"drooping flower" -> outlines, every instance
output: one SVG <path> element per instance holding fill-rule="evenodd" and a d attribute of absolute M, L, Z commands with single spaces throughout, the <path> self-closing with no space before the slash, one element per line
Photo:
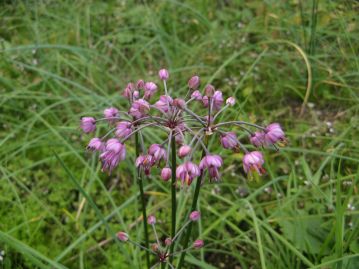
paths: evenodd
<path fill-rule="evenodd" d="M 223 162 L 222 158 L 218 155 L 206 155 L 201 161 L 199 165 L 199 167 L 202 171 L 206 169 L 208 169 L 208 174 L 209 172 L 210 179 L 217 181 L 220 179 L 220 175 L 218 169 L 222 166 Z"/>
<path fill-rule="evenodd" d="M 147 219 L 147 223 L 150 225 L 154 225 L 156 223 L 156 219 L 154 215 L 149 215 Z"/>
<path fill-rule="evenodd" d="M 120 161 L 124 160 L 126 155 L 126 149 L 124 144 L 120 143 L 120 141 L 114 138 L 107 140 L 106 145 L 104 151 L 100 156 L 100 158 L 102 162 L 102 169 L 103 171 L 107 171 L 111 173 L 114 168 L 118 165 Z"/>
<path fill-rule="evenodd" d="M 220 110 L 223 104 L 223 101 L 222 92 L 218 90 L 216 91 L 215 91 L 212 97 L 208 96 L 209 95 L 204 96 L 202 100 L 205 107 L 208 107 L 209 103 L 208 100 L 211 99 L 212 107 L 212 109 L 216 111 Z"/>
<path fill-rule="evenodd" d="M 230 97 L 226 99 L 226 104 L 230 106 L 233 106 L 235 103 L 235 98 L 234 97 Z"/>
<path fill-rule="evenodd" d="M 103 142 L 102 142 L 100 138 L 95 138 L 97 137 L 93 138 L 92 138 L 89 143 L 87 147 L 87 149 L 94 151 L 100 151 L 104 150 L 105 146 Z"/>
<path fill-rule="evenodd" d="M 144 171 L 147 176 L 150 174 L 151 167 L 153 166 L 153 156 L 148 154 L 146 155 L 139 155 L 137 158 L 135 163 L 136 167 L 142 167 Z"/>
<path fill-rule="evenodd" d="M 265 128 L 264 134 L 264 138 L 265 142 L 267 145 L 271 145 L 276 143 L 280 141 L 283 142 L 285 142 L 286 138 L 285 139 L 285 134 L 280 125 L 281 124 L 276 123 L 272 123 Z"/>
<path fill-rule="evenodd" d="M 118 109 L 114 108 L 115 107 L 111 107 L 104 110 L 104 116 L 109 123 L 113 123 L 116 122 L 117 119 L 119 115 L 119 113 Z"/>
<path fill-rule="evenodd" d="M 81 124 L 80 126 L 84 133 L 90 133 L 96 130 L 96 122 L 95 118 L 91 117 L 82 117 L 81 120 Z"/>
<path fill-rule="evenodd" d="M 132 126 L 131 122 L 123 121 L 117 124 L 115 133 L 118 138 L 125 138 L 129 136 L 132 132 Z"/>
<path fill-rule="evenodd" d="M 252 151 L 254 152 L 249 152 L 244 155 L 243 160 L 243 167 L 245 172 L 247 173 L 256 172 L 260 175 L 264 174 L 265 172 L 264 168 L 262 166 L 264 163 L 264 161 L 262 153 L 258 151 Z"/>
<path fill-rule="evenodd" d="M 129 112 L 130 115 L 137 119 L 141 118 L 147 115 L 150 109 L 150 105 L 149 104 L 146 100 L 142 99 L 139 99 L 133 102 Z"/>
<path fill-rule="evenodd" d="M 164 81 L 166 81 L 169 77 L 169 73 L 167 69 L 161 69 L 158 74 L 160 79 Z"/>
<path fill-rule="evenodd" d="M 167 167 L 164 167 L 161 171 L 161 178 L 162 180 L 167 181 L 171 178 L 172 174 L 172 172 L 171 168 Z"/>
<path fill-rule="evenodd" d="M 166 113 L 169 112 L 169 106 L 171 106 L 173 102 L 173 100 L 170 96 L 162 95 L 159 100 L 159 101 L 156 102 L 154 106 L 159 109 Z"/>
<path fill-rule="evenodd" d="M 198 101 L 201 101 L 202 99 L 203 98 L 201 93 L 199 92 L 201 91 L 196 90 L 192 93 L 191 98 L 192 98 Z"/>
<path fill-rule="evenodd" d="M 119 240 L 124 242 L 128 241 L 129 237 L 127 233 L 123 232 L 119 232 L 118 231 L 117 236 Z"/>
<path fill-rule="evenodd" d="M 184 145 L 180 147 L 178 151 L 178 156 L 181 158 L 183 158 L 187 156 L 191 151 L 192 150 L 191 147 L 187 145 Z"/>
<path fill-rule="evenodd" d="M 194 240 L 193 246 L 195 249 L 199 249 L 203 247 L 204 245 L 204 241 L 199 239 L 198 238 L 195 242 Z"/>
<path fill-rule="evenodd" d="M 145 91 L 144 95 L 144 99 L 148 100 L 154 95 L 157 90 L 157 85 L 153 82 L 146 82 L 144 86 L 144 91 Z"/>
<path fill-rule="evenodd" d="M 176 177 L 181 180 L 182 184 L 185 183 L 188 185 L 190 185 L 195 177 L 197 177 L 200 175 L 200 171 L 199 167 L 195 164 L 189 161 L 186 162 L 178 166 L 176 170 Z"/>
<path fill-rule="evenodd" d="M 180 98 L 176 98 L 175 100 L 174 98 L 173 105 L 179 109 L 184 109 L 186 107 L 186 103 L 184 99 Z"/>
<path fill-rule="evenodd" d="M 255 131 L 257 132 L 253 132 L 255 133 L 251 135 L 250 140 L 250 141 L 254 146 L 259 147 L 264 145 L 265 143 L 265 135 L 264 133 L 260 131 Z"/>
<path fill-rule="evenodd" d="M 136 84 L 136 89 L 139 90 L 143 90 L 145 86 L 145 84 L 143 80 L 138 80 Z"/>
<path fill-rule="evenodd" d="M 134 84 L 132 83 L 128 83 L 126 87 L 123 91 L 122 95 L 129 100 L 133 99 L 132 98 L 132 95 L 135 88 Z"/>
<path fill-rule="evenodd" d="M 194 76 L 190 78 L 188 82 L 188 87 L 193 90 L 197 90 L 200 84 L 200 80 L 199 76 Z"/>
<path fill-rule="evenodd" d="M 233 132 L 226 132 L 220 136 L 220 141 L 223 148 L 228 149 L 234 149 L 238 147 L 239 142 L 237 137 L 235 133 Z"/>
<path fill-rule="evenodd" d="M 152 161 L 154 163 L 158 163 L 162 160 L 166 161 L 167 157 L 167 153 L 166 151 L 161 145 L 157 144 L 153 144 L 149 147 L 148 152 L 148 154 L 153 156 Z"/>
<path fill-rule="evenodd" d="M 194 211 L 192 212 L 191 212 L 189 217 L 191 221 L 198 221 L 200 219 L 201 215 L 202 214 L 198 211 Z"/>

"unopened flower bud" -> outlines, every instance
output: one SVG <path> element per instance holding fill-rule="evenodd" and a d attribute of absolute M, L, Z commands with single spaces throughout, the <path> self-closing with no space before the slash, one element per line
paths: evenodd
<path fill-rule="evenodd" d="M 192 212 L 191 212 L 189 217 L 191 221 L 198 221 L 200 219 L 201 215 L 202 214 L 198 211 L 194 211 Z"/>
<path fill-rule="evenodd" d="M 117 236 L 119 240 L 124 242 L 128 241 L 129 237 L 127 233 L 123 232 L 119 232 L 118 231 Z"/>
<path fill-rule="evenodd" d="M 195 90 L 199 87 L 200 83 L 200 78 L 197 76 L 193 76 L 188 82 L 188 87 L 191 89 Z"/>
<path fill-rule="evenodd" d="M 139 91 L 137 90 L 136 89 L 133 93 L 133 97 L 135 100 L 139 99 L 140 95 Z"/>
<path fill-rule="evenodd" d="M 136 84 L 136 88 L 137 90 L 144 89 L 145 85 L 145 84 L 143 80 L 138 80 Z"/>
<path fill-rule="evenodd" d="M 178 151 L 178 156 L 181 158 L 183 158 L 188 155 L 191 151 L 191 147 L 187 145 L 184 145 L 180 147 Z"/>
<path fill-rule="evenodd" d="M 164 81 L 165 81 L 169 78 L 169 74 L 168 70 L 164 69 L 161 69 L 158 74 L 160 79 Z"/>
<path fill-rule="evenodd" d="M 148 215 L 147 222 L 149 225 L 154 225 L 156 223 L 156 219 L 155 216 L 151 215 L 149 217 Z"/>
<path fill-rule="evenodd" d="M 172 243 L 172 239 L 170 238 L 166 238 L 165 240 L 165 244 L 166 246 L 170 246 Z"/>
<path fill-rule="evenodd" d="M 104 116 L 107 120 L 109 123 L 113 123 L 115 122 L 117 117 L 119 116 L 119 112 L 118 109 L 117 109 L 113 107 L 109 107 L 111 108 L 106 108 L 104 111 Z"/>
<path fill-rule="evenodd" d="M 234 97 L 230 97 L 226 99 L 226 104 L 230 106 L 233 106 L 235 103 L 235 98 Z"/>
<path fill-rule="evenodd" d="M 173 104 L 174 106 L 180 109 L 184 109 L 186 107 L 186 103 L 184 99 L 179 98 L 175 98 L 177 99 L 174 99 Z"/>
<path fill-rule="evenodd" d="M 215 89 L 213 85 L 209 84 L 205 87 L 205 95 L 208 97 L 212 97 L 214 95 Z"/>
<path fill-rule="evenodd" d="M 203 247 L 204 245 L 204 241 L 199 239 L 198 239 L 193 243 L 193 247 L 197 249 L 199 249 Z"/>
<path fill-rule="evenodd" d="M 159 247 L 157 243 L 153 243 L 151 246 L 151 250 L 155 252 L 157 252 L 159 249 Z"/>
<path fill-rule="evenodd" d="M 202 99 L 202 93 L 201 95 L 200 91 L 196 90 L 192 93 L 191 98 L 192 98 L 198 101 L 201 101 Z"/>
<path fill-rule="evenodd" d="M 167 167 L 166 167 L 162 169 L 161 174 L 161 179 L 165 181 L 167 181 L 171 178 L 172 172 L 171 168 Z"/>
<path fill-rule="evenodd" d="M 95 131 L 96 127 L 96 122 L 95 118 L 91 117 L 85 117 L 81 118 L 81 126 L 80 126 L 83 131 L 83 132 L 87 133 L 91 133 L 91 132 Z"/>

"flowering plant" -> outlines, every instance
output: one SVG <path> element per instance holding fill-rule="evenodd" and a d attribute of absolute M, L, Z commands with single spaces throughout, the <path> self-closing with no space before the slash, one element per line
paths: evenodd
<path fill-rule="evenodd" d="M 167 87 L 169 72 L 162 68 L 159 72 L 159 78 L 163 82 L 164 92 L 155 103 L 150 101 L 159 89 L 155 82 L 145 82 L 141 79 L 135 84 L 130 82 L 123 91 L 123 96 L 129 101 L 129 111 L 120 111 L 114 107 L 104 109 L 104 118 L 85 117 L 81 118 L 81 128 L 86 133 L 94 132 L 98 123 L 106 120 L 111 129 L 103 136 L 92 138 L 88 144 L 87 149 L 101 153 L 99 157 L 102 163 L 102 170 L 111 173 L 126 156 L 126 144 L 134 137 L 136 148 L 136 165 L 138 173 L 138 181 L 141 197 L 143 219 L 147 220 L 143 186 L 143 175 L 151 175 L 152 168 L 156 166 L 162 168 L 159 177 L 164 181 L 171 181 L 172 222 L 171 237 L 165 242 L 166 248 L 161 247 L 156 231 L 157 247 L 150 249 L 149 244 L 147 225 L 144 221 L 145 246 L 138 245 L 147 250 L 147 262 L 149 267 L 149 253 L 157 254 L 159 263 L 171 263 L 175 252 L 173 242 L 185 229 L 180 229 L 181 233 L 176 233 L 176 190 L 178 186 L 190 186 L 195 179 L 197 180 L 191 208 L 190 220 L 198 219 L 197 202 L 200 190 L 205 174 L 211 181 L 218 182 L 221 177 L 220 172 L 223 162 L 222 157 L 214 153 L 208 148 L 208 137 L 217 135 L 220 144 L 223 148 L 235 151 L 243 151 L 243 171 L 249 175 L 257 174 L 261 175 L 265 173 L 263 155 L 259 150 L 251 151 L 239 140 L 237 134 L 232 130 L 235 125 L 248 134 L 249 141 L 255 148 L 274 147 L 286 142 L 285 135 L 279 123 L 273 123 L 265 127 L 243 121 L 233 121 L 221 122 L 219 115 L 224 112 L 227 108 L 235 105 L 235 97 L 230 97 L 224 100 L 222 92 L 211 85 L 206 85 L 203 92 L 200 91 L 200 77 L 194 76 L 188 80 L 188 92 L 184 98 L 170 96 Z M 161 143 L 152 144 L 147 148 L 141 132 L 146 128 L 157 128 L 164 132 L 165 136 Z M 184 226 L 186 230 L 178 267 L 181 268 L 186 253 L 191 232 L 192 222 L 188 222 Z M 129 241 L 128 235 L 121 232 L 117 237 L 123 242 Z M 148 224 L 154 227 L 156 221 L 154 216 L 148 218 Z M 204 242 L 200 240 L 195 242 L 194 248 L 202 247 Z M 201 159 L 196 161 L 197 151 L 201 152 Z M 182 162 L 177 166 L 177 156 Z"/>

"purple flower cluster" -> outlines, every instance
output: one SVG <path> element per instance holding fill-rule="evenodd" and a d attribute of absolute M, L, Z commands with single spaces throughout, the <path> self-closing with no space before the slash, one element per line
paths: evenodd
<path fill-rule="evenodd" d="M 160 95 L 156 101 L 151 101 L 157 93 L 159 87 L 153 82 L 145 82 L 141 79 L 135 83 L 128 83 L 122 94 L 129 102 L 129 111 L 120 111 L 114 107 L 106 108 L 103 113 L 104 117 L 97 120 L 93 117 L 82 117 L 81 122 L 81 129 L 87 134 L 95 132 L 97 123 L 101 121 L 106 121 L 111 129 L 105 136 L 92 138 L 87 146 L 89 150 L 100 152 L 103 171 L 112 172 L 126 156 L 126 148 L 125 144 L 136 132 L 142 137 L 143 130 L 149 128 L 157 128 L 165 133 L 162 137 L 159 133 L 158 138 L 163 137 L 162 142 L 150 145 L 147 150 L 141 138 L 142 153 L 136 158 L 136 166 L 142 169 L 146 175 L 150 175 L 153 167 L 161 168 L 160 178 L 167 182 L 171 177 L 174 168 L 176 177 L 183 185 L 190 185 L 195 178 L 206 173 L 212 182 L 220 180 L 220 170 L 223 165 L 222 157 L 208 150 L 206 141 L 208 136 L 217 134 L 219 144 L 225 149 L 243 152 L 243 169 L 246 174 L 257 173 L 261 175 L 266 172 L 263 168 L 264 160 L 262 153 L 257 150 L 250 152 L 240 141 L 237 134 L 233 131 L 234 127 L 238 127 L 248 134 L 248 140 L 255 148 L 274 147 L 284 144 L 286 140 L 284 133 L 279 123 L 272 123 L 265 127 L 243 121 L 237 121 L 219 122 L 220 116 L 226 109 L 235 105 L 235 97 L 230 97 L 224 100 L 222 91 L 209 84 L 204 87 L 203 91 L 200 90 L 200 78 L 196 76 L 191 77 L 188 82 L 188 92 L 185 98 L 175 98 L 168 93 L 167 82 L 170 76 L 168 70 L 162 69 L 157 73 L 164 86 L 164 94 Z M 176 154 L 183 161 L 176 167 L 170 167 L 169 160 L 172 149 L 171 144 L 174 140 L 178 145 Z M 202 159 L 196 163 L 196 152 L 202 152 Z M 192 104 L 198 104 L 193 109 L 189 109 Z"/>

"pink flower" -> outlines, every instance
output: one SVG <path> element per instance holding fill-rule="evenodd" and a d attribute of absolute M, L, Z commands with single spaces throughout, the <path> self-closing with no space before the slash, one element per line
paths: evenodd
<path fill-rule="evenodd" d="M 171 106 L 173 102 L 173 99 L 169 96 L 162 95 L 159 100 L 153 105 L 156 107 L 166 113 L 169 112 L 169 106 Z"/>
<path fill-rule="evenodd" d="M 168 70 L 164 69 L 161 69 L 158 74 L 160 79 L 164 81 L 165 81 L 169 78 L 169 74 Z"/>
<path fill-rule="evenodd" d="M 222 135 L 221 134 L 220 141 L 222 146 L 226 149 L 236 149 L 234 148 L 238 147 L 239 142 L 235 133 L 233 132 L 227 132 Z"/>
<path fill-rule="evenodd" d="M 154 225 L 156 223 L 156 219 L 155 216 L 151 215 L 149 215 L 147 219 L 147 223 L 150 225 Z"/>
<path fill-rule="evenodd" d="M 205 96 L 210 97 L 212 97 L 214 95 L 215 91 L 215 89 L 213 85 L 209 84 L 207 86 L 206 84 L 205 91 Z"/>
<path fill-rule="evenodd" d="M 82 117 L 81 120 L 81 124 L 80 126 L 84 133 L 90 133 L 96 130 L 96 122 L 95 118 L 91 117 Z"/>
<path fill-rule="evenodd" d="M 100 151 L 104 150 L 105 146 L 103 142 L 102 142 L 100 138 L 92 138 L 89 143 L 87 147 L 87 149 L 94 151 Z"/>
<path fill-rule="evenodd" d="M 144 88 L 145 93 L 143 98 L 147 100 L 151 98 L 157 90 L 157 85 L 153 82 L 146 82 Z"/>
<path fill-rule="evenodd" d="M 254 151 L 252 152 L 246 153 L 243 158 L 243 167 L 245 172 L 248 173 L 255 171 L 260 175 L 264 174 L 266 172 L 265 171 L 262 166 L 264 163 L 264 161 L 262 153 L 258 151 Z"/>
<path fill-rule="evenodd" d="M 153 144 L 149 147 L 148 152 L 148 154 L 153 156 L 152 161 L 154 163 L 158 163 L 162 160 L 164 160 L 164 162 L 167 158 L 167 153 L 165 149 L 160 145 L 158 144 Z"/>
<path fill-rule="evenodd" d="M 203 247 L 204 245 L 204 241 L 199 239 L 198 239 L 193 243 L 193 247 L 197 249 L 199 249 Z"/>
<path fill-rule="evenodd" d="M 223 102 L 222 92 L 217 90 L 218 91 L 215 91 L 212 98 L 211 97 L 212 106 L 213 110 L 220 110 L 221 106 L 222 106 Z M 208 107 L 209 103 L 208 102 L 209 98 L 206 94 L 206 96 L 204 96 L 202 100 L 205 107 Z"/>
<path fill-rule="evenodd" d="M 142 99 L 139 99 L 133 102 L 129 112 L 130 115 L 137 119 L 141 118 L 147 115 L 150 109 L 150 105 L 149 104 L 146 100 Z"/>
<path fill-rule="evenodd" d="M 118 232 L 117 234 L 117 238 L 121 241 L 125 242 L 128 241 L 129 237 L 127 233 L 123 232 Z"/>
<path fill-rule="evenodd" d="M 213 180 L 217 181 L 221 178 L 220 177 L 218 169 L 222 166 L 223 162 L 222 158 L 218 155 L 206 155 L 201 161 L 199 165 L 199 167 L 202 171 L 206 169 L 208 169 L 210 179 L 215 179 Z"/>
<path fill-rule="evenodd" d="M 186 145 L 184 145 L 180 147 L 178 151 L 178 156 L 181 158 L 183 158 L 188 155 L 191 151 L 192 150 L 190 146 Z"/>
<path fill-rule="evenodd" d="M 165 181 L 167 181 L 171 178 L 172 172 L 171 168 L 167 167 L 164 167 L 161 171 L 161 179 Z"/>
<path fill-rule="evenodd" d="M 104 117 L 106 118 L 109 123 L 114 123 L 117 119 L 115 118 L 118 118 L 119 114 L 119 113 L 118 109 L 114 108 L 115 107 L 111 107 L 104 110 Z"/>
<path fill-rule="evenodd" d="M 144 89 L 145 85 L 145 84 L 143 80 L 138 80 L 136 84 L 136 88 L 137 90 Z"/>
<path fill-rule="evenodd" d="M 194 211 L 192 212 L 191 212 L 189 217 L 191 221 L 198 221 L 200 219 L 201 215 L 202 214 L 198 211 Z"/>
<path fill-rule="evenodd" d="M 196 90 L 192 93 L 191 98 L 192 98 L 198 101 L 201 101 L 202 99 L 203 98 L 201 93 L 199 92 L 201 91 Z"/>
<path fill-rule="evenodd" d="M 185 183 L 188 185 L 190 185 L 195 177 L 197 177 L 200 175 L 200 171 L 198 166 L 195 164 L 189 161 L 178 166 L 176 170 L 176 177 L 181 180 L 182 184 Z"/>
<path fill-rule="evenodd" d="M 126 156 L 126 150 L 125 146 L 116 139 L 112 138 L 107 141 L 106 144 L 104 151 L 100 156 L 100 158 L 102 162 L 102 170 L 104 171 L 108 171 L 111 173 L 114 168 L 118 165 L 120 161 L 124 160 Z"/>
<path fill-rule="evenodd" d="M 254 146 L 259 147 L 264 145 L 265 141 L 265 134 L 262 132 L 257 131 L 256 133 L 255 131 L 255 133 L 251 135 L 250 140 L 250 141 Z"/>
<path fill-rule="evenodd" d="M 198 89 L 198 88 L 200 84 L 200 80 L 199 76 L 193 76 L 193 78 L 192 76 L 188 82 L 188 86 L 189 88 L 194 90 Z"/>
<path fill-rule="evenodd" d="M 135 90 L 133 93 L 133 100 L 138 100 L 140 96 L 140 94 L 138 90 Z"/>
<path fill-rule="evenodd" d="M 170 238 L 166 238 L 165 240 L 165 244 L 166 246 L 170 246 L 172 243 L 172 239 Z"/>
<path fill-rule="evenodd" d="M 186 103 L 184 99 L 178 98 L 176 98 L 175 100 L 174 98 L 173 105 L 179 109 L 184 109 L 186 107 Z"/>
<path fill-rule="evenodd" d="M 143 168 L 146 175 L 148 176 L 150 174 L 150 170 L 153 165 L 153 156 L 149 155 L 141 155 L 139 156 L 138 156 L 135 162 L 136 167 L 141 167 Z"/>
<path fill-rule="evenodd" d="M 118 138 L 125 138 L 129 136 L 132 132 L 132 125 L 131 123 L 126 121 L 122 121 L 117 124 L 115 133 Z"/>
<path fill-rule="evenodd" d="M 230 97 L 226 99 L 226 104 L 230 106 L 233 106 L 235 103 L 235 98 L 234 97 Z"/>
<path fill-rule="evenodd" d="M 272 123 L 265 128 L 264 137 L 265 142 L 267 145 L 271 145 L 277 143 L 278 141 L 282 141 L 283 142 L 286 140 L 284 132 L 281 127 L 280 124 L 276 123 Z"/>

